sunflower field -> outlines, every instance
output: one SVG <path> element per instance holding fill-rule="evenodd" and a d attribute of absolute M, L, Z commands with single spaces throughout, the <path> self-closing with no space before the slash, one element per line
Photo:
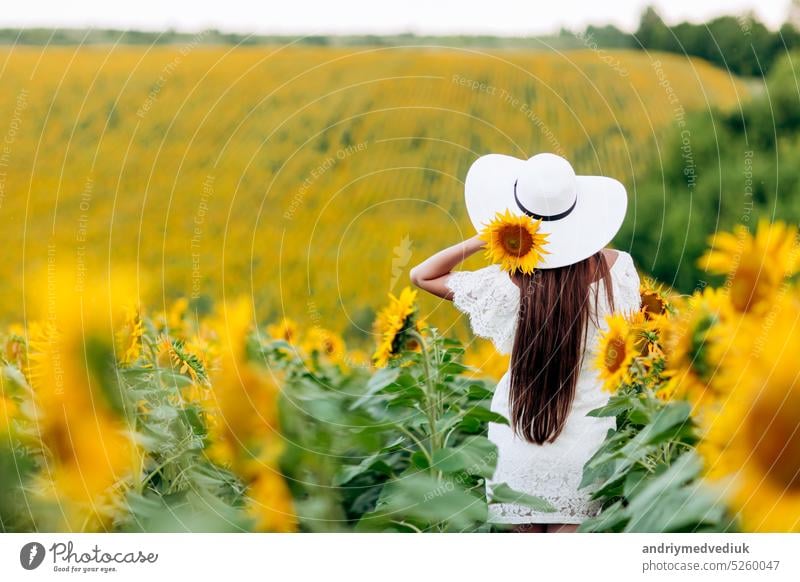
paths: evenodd
<path fill-rule="evenodd" d="M 149 312 L 138 302 L 130 271 L 74 289 L 69 274 L 52 268 L 39 284 L 61 292 L 39 298 L 39 311 L 27 326 L 10 326 L 3 335 L 0 413 L 0 523 L 4 531 L 499 531 L 487 523 L 487 503 L 514 502 L 548 512 L 548 502 L 499 485 L 487 500 L 482 482 L 494 471 L 498 451 L 486 437 L 487 422 L 508 422 L 488 409 L 497 372 L 507 363 L 487 350 L 485 358 L 464 362 L 464 345 L 430 325 L 420 311 L 416 291 L 406 288 L 379 310 L 373 328 L 378 341 L 371 353 L 349 348 L 338 334 L 319 326 L 301 329 L 289 318 L 258 326 L 250 299 L 232 299 L 203 317 L 183 298 L 161 312 Z M 800 531 L 800 448 L 800 387 L 795 359 L 800 347 L 800 291 L 794 278 L 800 268 L 800 244 L 796 227 L 761 221 L 753 235 L 744 227 L 717 236 L 703 260 L 709 269 L 727 277 L 724 284 L 681 297 L 643 278 L 641 312 L 611 315 L 595 364 L 610 396 L 607 405 L 590 414 L 616 417 L 616 427 L 584 469 L 584 485 L 600 483 L 594 494 L 604 505 L 599 515 L 581 524 L 581 531 Z"/>
<path fill-rule="evenodd" d="M 578 172 L 612 175 L 630 187 L 675 121 L 676 97 L 682 110 L 735 107 L 748 93 L 743 82 L 703 61 L 631 51 L 614 51 L 615 69 L 591 51 L 483 51 L 461 48 L 264 46 L 260 47 L 217 47 L 202 45 L 203 37 L 184 45 L 143 47 L 121 45 L 0 47 L 0 139 L 8 138 L 0 158 L 0 222 L 6 244 L 0 245 L 0 315 L 5 322 L 19 319 L 25 295 L 24 273 L 46 268 L 49 260 L 72 262 L 84 272 L 102 271 L 110 263 L 135 263 L 152 280 L 142 300 L 163 310 L 173 301 L 185 296 L 196 308 L 211 305 L 226 294 L 249 294 L 260 320 L 278 320 L 286 316 L 309 328 L 322 323 L 364 350 L 373 342 L 370 325 L 387 292 L 398 293 L 412 264 L 471 233 L 463 202 L 463 179 L 470 164 L 483 153 L 496 152 L 524 157 L 548 150 L 569 158 Z M 467 330 L 451 310 L 436 309 L 432 298 L 420 298 L 433 323 L 444 330 L 456 325 L 463 340 Z M 671 92 L 659 83 L 666 78 Z"/>
<path fill-rule="evenodd" d="M 485 51 L 453 47 L 212 47 L 198 39 L 183 46 L 137 47 L 118 45 L 0 48 L 0 225 L 0 323 L 0 531 L 501 532 L 486 521 L 489 504 L 514 502 L 548 512 L 547 502 L 500 485 L 487 499 L 483 483 L 494 471 L 498 452 L 486 436 L 488 423 L 508 422 L 489 410 L 493 387 L 509 364 L 487 341 L 470 339 L 467 321 L 446 303 L 405 287 L 410 267 L 439 249 L 472 234 L 463 204 L 463 178 L 472 160 L 489 151 L 524 157 L 548 150 L 569 158 L 579 173 L 613 175 L 630 187 L 629 215 L 636 225 L 639 208 L 658 208 L 634 187 L 662 142 L 694 110 L 734 111 L 750 96 L 746 84 L 703 61 L 637 51 L 613 51 L 614 68 L 593 51 Z M 800 531 L 800 393 L 793 360 L 800 349 L 797 230 L 785 224 L 761 222 L 752 234 L 744 227 L 714 237 L 700 267 L 719 276 L 719 287 L 703 284 L 687 297 L 648 281 L 642 286 L 643 311 L 611 318 L 597 367 L 610 396 L 607 405 L 591 414 L 616 417 L 616 428 L 585 467 L 584 484 L 596 483 L 603 512 L 581 525 L 584 531 Z M 463 268 L 478 268 L 475 256 Z"/>

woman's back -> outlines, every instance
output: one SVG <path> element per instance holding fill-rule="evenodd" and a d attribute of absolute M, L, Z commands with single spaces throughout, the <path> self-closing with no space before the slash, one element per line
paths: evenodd
<path fill-rule="evenodd" d="M 594 366 L 600 333 L 608 326 L 605 319 L 610 311 L 603 280 L 591 284 L 597 287 L 597 305 L 591 304 L 583 355 L 577 378 L 571 409 L 561 432 L 552 443 L 536 444 L 527 441 L 514 432 L 509 425 L 490 423 L 489 437 L 498 447 L 499 457 L 495 476 L 486 483 L 489 488 L 498 483 L 505 483 L 515 489 L 545 498 L 559 510 L 554 513 L 541 513 L 513 504 L 493 504 L 491 521 L 502 523 L 577 523 L 595 514 L 598 508 L 588 500 L 588 492 L 578 490 L 583 465 L 600 445 L 608 429 L 613 427 L 613 419 L 588 417 L 586 413 L 605 404 L 609 396 L 603 393 L 598 372 Z M 453 291 L 453 301 L 457 308 L 468 314 L 475 334 L 492 340 L 499 352 L 508 354 L 512 351 L 518 319 L 520 290 L 507 273 L 494 264 L 479 270 L 453 272 L 446 285 Z M 629 312 L 640 308 L 639 279 L 629 253 L 619 252 L 610 270 L 615 312 Z M 492 402 L 492 410 L 509 419 L 509 399 L 510 373 L 506 372 L 498 383 Z M 553 346 L 553 357 L 558 358 L 557 346 Z M 593 302 L 594 293 L 590 291 L 588 299 Z"/>

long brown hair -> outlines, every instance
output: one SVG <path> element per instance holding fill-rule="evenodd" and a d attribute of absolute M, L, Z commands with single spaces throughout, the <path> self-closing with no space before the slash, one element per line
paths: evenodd
<path fill-rule="evenodd" d="M 563 429 L 574 398 L 577 379 L 583 356 L 589 319 L 596 318 L 600 284 L 604 285 L 610 307 L 613 311 L 613 294 L 609 267 L 601 251 L 584 260 L 565 267 L 550 269 L 536 269 L 530 274 L 515 272 L 514 277 L 520 288 L 520 301 L 517 326 L 510 366 L 511 376 L 509 397 L 510 421 L 514 431 L 529 442 L 540 444 L 554 441 Z M 591 283 L 598 281 L 591 294 Z"/>

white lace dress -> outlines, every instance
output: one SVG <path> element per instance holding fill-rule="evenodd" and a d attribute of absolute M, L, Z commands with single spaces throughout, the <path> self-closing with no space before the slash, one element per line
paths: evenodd
<path fill-rule="evenodd" d="M 489 438 L 498 446 L 498 464 L 493 478 L 487 481 L 488 492 L 495 483 L 505 483 L 513 489 L 546 499 L 557 509 L 554 513 L 538 512 L 515 504 L 490 504 L 489 522 L 510 524 L 533 523 L 579 523 L 597 514 L 600 505 L 589 500 L 589 489 L 579 490 L 583 466 L 600 446 L 608 430 L 614 427 L 614 419 L 586 417 L 588 412 L 605 404 L 609 395 L 601 390 L 601 382 L 594 367 L 599 331 L 590 319 L 587 339 L 587 348 L 578 377 L 572 409 L 562 432 L 554 442 L 541 445 L 530 443 L 515 435 L 509 426 L 493 423 L 489 424 Z M 519 299 L 519 289 L 499 266 L 492 265 L 478 270 L 453 272 L 446 283 L 452 291 L 454 306 L 468 315 L 474 335 L 491 339 L 497 350 L 505 355 L 511 353 L 516 328 Z M 626 312 L 640 308 L 639 278 L 629 254 L 620 251 L 611 269 L 615 310 Z M 508 397 L 510 376 L 508 370 L 497 384 L 490 409 L 509 418 Z M 609 312 L 602 283 L 599 290 L 600 328 L 606 329 L 605 315 Z"/>

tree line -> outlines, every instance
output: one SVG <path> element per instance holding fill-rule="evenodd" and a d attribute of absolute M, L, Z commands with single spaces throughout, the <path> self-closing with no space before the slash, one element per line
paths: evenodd
<path fill-rule="evenodd" d="M 602 26 L 591 25 L 581 32 L 562 29 L 555 34 L 529 37 L 502 37 L 487 35 L 426 36 L 409 33 L 379 36 L 375 35 L 311 35 L 299 36 L 248 34 L 209 30 L 193 33 L 170 30 L 158 32 L 106 29 L 50 29 L 44 28 L 0 29 L 0 44 L 42 45 L 49 44 L 175 44 L 198 41 L 205 44 L 253 45 L 290 43 L 319 46 L 356 46 L 365 45 L 394 46 L 429 45 L 453 47 L 537 49 L 553 49 L 564 50 L 585 48 L 589 43 L 594 47 L 672 52 L 703 58 L 735 74 L 743 76 L 765 76 L 782 54 L 800 47 L 800 30 L 788 20 L 777 30 L 771 30 L 753 14 L 720 16 L 702 24 L 683 22 L 670 26 L 665 23 L 654 7 L 647 7 L 642 14 L 636 32 L 627 33 L 612 25 Z M 796 11 L 800 16 L 800 2 L 795 1 Z"/>

